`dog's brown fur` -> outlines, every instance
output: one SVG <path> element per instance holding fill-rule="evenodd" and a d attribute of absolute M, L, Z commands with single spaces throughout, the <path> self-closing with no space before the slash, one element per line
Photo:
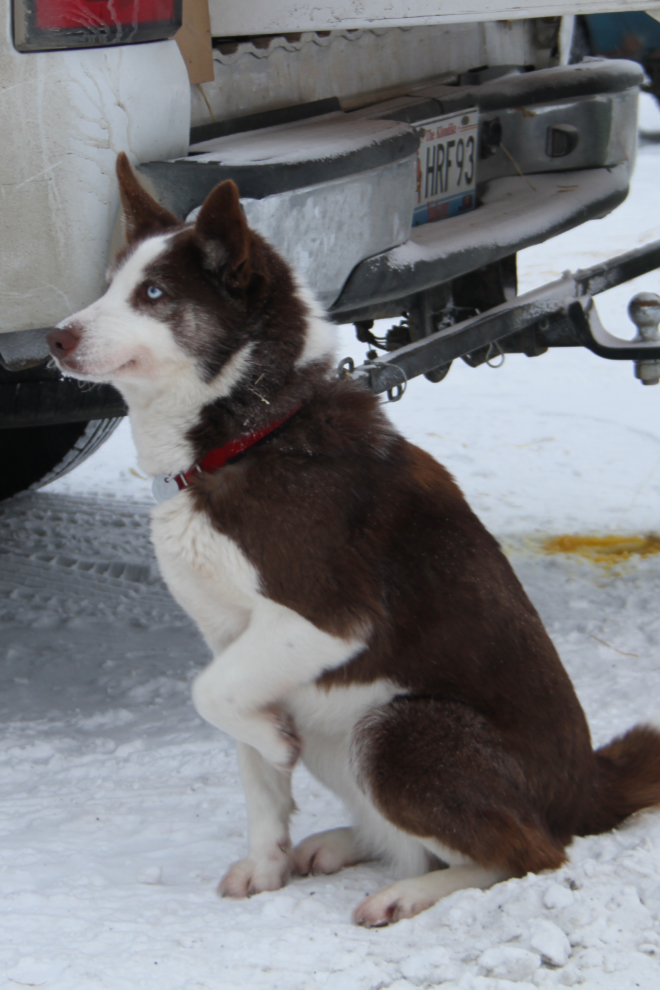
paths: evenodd
<path fill-rule="evenodd" d="M 594 756 L 583 712 L 548 635 L 498 545 L 472 513 L 450 475 L 428 455 L 393 433 L 373 398 L 358 385 L 328 381 L 280 434 L 219 473 L 194 480 L 196 502 L 220 531 L 235 540 L 261 575 L 264 593 L 335 635 L 347 635 L 364 625 L 372 628 L 368 649 L 344 666 L 326 671 L 319 682 L 326 687 L 371 682 L 383 676 L 400 685 L 403 695 L 360 725 L 355 742 L 360 771 L 383 815 L 407 832 L 434 837 L 485 865 L 505 865 L 516 875 L 559 867 L 572 835 L 608 830 L 637 809 L 660 802 L 660 738 L 654 729 L 639 728 Z"/>
<path fill-rule="evenodd" d="M 200 362 L 200 375 L 209 381 L 240 346 L 251 342 L 253 375 L 229 396 L 203 409 L 189 436 L 198 458 L 232 437 L 276 419 L 302 401 L 303 407 L 279 430 L 220 471 L 194 478 L 189 496 L 217 530 L 235 542 L 259 574 L 262 594 L 293 610 L 323 631 L 345 639 L 369 629 L 367 647 L 345 665 L 324 671 L 317 683 L 325 690 L 386 679 L 400 688 L 400 694 L 362 719 L 354 734 L 353 751 L 360 779 L 384 817 L 414 836 L 432 837 L 483 865 L 503 867 L 515 875 L 560 867 L 572 836 L 609 830 L 638 809 L 660 803 L 660 732 L 639 726 L 594 754 L 584 714 L 548 635 L 499 546 L 474 515 L 448 471 L 395 432 L 372 395 L 359 384 L 334 379 L 325 363 L 295 366 L 304 343 L 306 312 L 286 263 L 244 222 L 235 185 L 223 182 L 208 198 L 194 227 L 179 228 L 161 207 L 151 210 L 123 162 L 118 172 L 133 239 L 171 227 L 177 236 L 165 260 L 156 263 L 153 276 L 173 286 L 172 298 L 162 301 L 162 316 Z M 186 322 L 177 306 L 177 292 L 187 300 Z M 204 322 L 196 338 L 190 312 Z"/>

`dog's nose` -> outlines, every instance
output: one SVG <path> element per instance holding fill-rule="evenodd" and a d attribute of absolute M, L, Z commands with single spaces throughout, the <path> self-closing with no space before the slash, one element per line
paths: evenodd
<path fill-rule="evenodd" d="M 65 327 L 55 327 L 47 333 L 46 338 L 52 354 L 54 357 L 65 358 L 72 354 L 78 345 L 81 335 L 81 330 L 74 324 L 70 324 Z"/>

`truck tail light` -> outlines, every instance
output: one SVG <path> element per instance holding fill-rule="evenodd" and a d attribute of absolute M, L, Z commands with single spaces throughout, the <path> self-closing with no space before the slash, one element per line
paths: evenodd
<path fill-rule="evenodd" d="M 14 0 L 14 45 L 20 51 L 33 51 L 117 45 L 166 39 L 174 35 L 182 23 L 182 0 Z"/>

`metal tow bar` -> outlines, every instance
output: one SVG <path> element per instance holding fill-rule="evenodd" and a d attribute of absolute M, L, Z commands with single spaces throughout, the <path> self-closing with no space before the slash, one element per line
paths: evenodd
<path fill-rule="evenodd" d="M 400 398 L 407 381 L 415 377 L 447 366 L 455 359 L 464 357 L 490 345 L 504 345 L 498 349 L 506 352 L 506 339 L 523 332 L 532 332 L 537 348 L 582 346 L 607 359 L 635 361 L 635 375 L 645 384 L 657 384 L 660 380 L 660 297 L 650 293 L 640 293 L 631 300 L 628 313 L 639 331 L 634 339 L 623 339 L 608 332 L 601 324 L 593 298 L 597 294 L 660 267 L 660 240 L 645 247 L 614 258 L 588 269 L 565 273 L 561 279 L 508 301 L 483 313 L 442 329 L 370 362 L 355 367 L 350 359 L 340 362 L 339 375 L 365 380 L 376 394 L 388 392 L 391 399 Z"/>

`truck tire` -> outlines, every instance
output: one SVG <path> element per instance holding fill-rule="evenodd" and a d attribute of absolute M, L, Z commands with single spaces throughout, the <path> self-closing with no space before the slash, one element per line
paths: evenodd
<path fill-rule="evenodd" d="M 97 450 L 121 421 L 120 417 L 90 421 L 0 429 L 0 459 L 4 467 L 0 475 L 0 500 L 6 499 L 22 491 L 40 488 L 71 471 Z"/>

